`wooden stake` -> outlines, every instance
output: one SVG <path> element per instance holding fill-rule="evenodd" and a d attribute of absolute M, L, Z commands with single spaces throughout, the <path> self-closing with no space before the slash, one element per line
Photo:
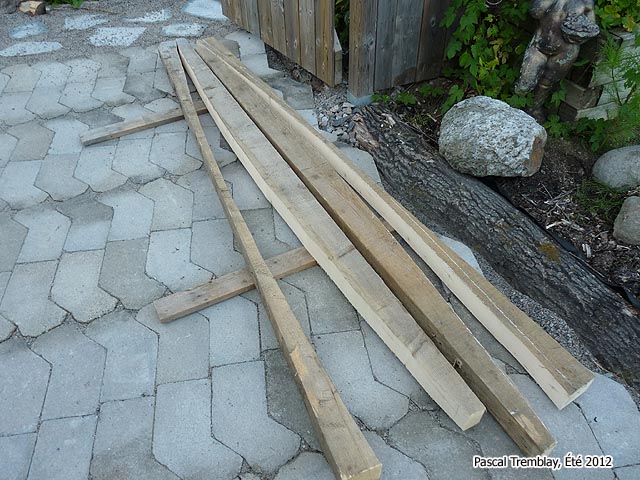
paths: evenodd
<path fill-rule="evenodd" d="M 379 479 L 381 472 L 381 465 L 342 401 L 335 387 L 323 368 L 314 349 L 302 330 L 277 282 L 260 253 L 251 233 L 230 193 L 214 157 L 192 103 L 185 75 L 175 45 L 162 44 L 160 50 L 161 57 L 180 100 L 187 121 L 198 142 L 202 155 L 222 204 L 262 298 L 282 349 L 297 382 L 325 454 L 338 479 Z"/>
<path fill-rule="evenodd" d="M 240 74 L 236 78 L 251 87 L 268 106 L 268 110 L 278 115 L 279 121 L 288 125 L 295 136 L 309 143 L 314 148 L 315 156 L 324 158 L 397 232 L 440 278 L 444 283 L 493 335 L 521 364 L 536 381 L 558 408 L 563 408 L 585 391 L 594 379 L 593 374 L 580 363 L 538 325 L 439 239 L 437 235 L 427 228 L 352 162 L 337 148 L 306 122 L 282 100 L 274 94 L 271 88 L 254 75 L 213 38 L 197 42 Z"/>
<path fill-rule="evenodd" d="M 427 392 L 462 429 L 470 428 L 479 421 L 485 409 L 477 398 L 384 283 L 251 120 L 193 49 L 185 43 L 179 43 L 179 50 L 189 74 L 221 132 L 258 186 L 319 264 L 381 338 L 398 357 Z"/>
<path fill-rule="evenodd" d="M 181 108 L 177 108 L 169 111 L 144 115 L 132 120 L 120 122 L 90 130 L 80 136 L 81 143 L 86 146 L 98 143 L 141 131 L 174 122 L 184 118 L 183 112 Z M 207 109 L 201 101 L 194 102 L 194 107 L 198 115 L 207 113 Z"/>

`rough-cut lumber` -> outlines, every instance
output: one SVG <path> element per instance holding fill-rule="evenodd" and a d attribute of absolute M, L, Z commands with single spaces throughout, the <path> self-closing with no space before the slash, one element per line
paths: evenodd
<path fill-rule="evenodd" d="M 183 68 L 174 42 L 160 46 L 160 55 L 177 93 L 188 124 L 196 139 L 215 188 L 258 289 L 285 357 L 296 380 L 326 457 L 331 465 L 338 479 L 367 479 L 376 480 L 380 477 L 382 466 L 341 399 L 334 385 L 322 366 L 316 353 L 294 314 L 277 282 L 259 251 L 256 243 L 237 205 L 233 199 L 214 157 L 192 102 Z"/>
<path fill-rule="evenodd" d="M 549 452 L 555 444 L 553 437 L 508 377 L 497 367 L 488 354 L 404 249 L 377 218 L 365 203 L 337 173 L 327 161 L 317 154 L 315 147 L 297 134 L 288 118 L 277 115 L 249 84 L 241 80 L 239 72 L 221 60 L 209 49 L 199 46 L 197 51 L 302 180 L 391 289 L 451 363 L 455 363 L 462 377 L 519 445 L 524 453 L 535 455 Z"/>
<path fill-rule="evenodd" d="M 394 116 L 391 123 L 388 118 L 373 108 L 363 111 L 362 134 L 371 138 L 362 144 L 374 157 L 386 185 L 403 203 L 412 207 L 417 215 L 454 234 L 462 241 L 472 246 L 491 263 L 492 267 L 518 290 L 539 302 L 544 307 L 555 312 L 569 324 L 602 366 L 620 375 L 630 385 L 640 392 L 640 315 L 628 302 L 584 268 L 576 258 L 555 244 L 542 229 L 498 194 L 474 178 L 456 173 L 426 140 Z M 565 351 L 557 349 L 552 353 L 566 380 L 559 385 L 574 385 L 575 393 L 580 393 L 579 384 L 589 382 L 592 375 L 575 368 L 575 363 L 569 358 L 564 364 Z M 524 322 L 518 320 L 519 312 L 492 294 L 494 305 L 486 304 L 486 311 L 497 310 L 495 318 L 502 312 L 513 320 L 513 328 Z M 490 295 L 479 275 L 468 272 L 469 278 Z M 482 314 L 483 300 L 477 289 L 476 306 Z M 539 339 L 536 329 L 528 336 Z M 487 315 L 479 320 L 492 318 Z"/>
<path fill-rule="evenodd" d="M 206 283 L 182 292 L 177 292 L 153 301 L 159 320 L 163 323 L 167 323 L 233 297 L 252 290 L 255 286 L 251 273 L 249 269 L 245 268 L 220 277 Z M 271 273 L 275 278 L 280 279 L 315 266 L 317 263 L 304 247 L 301 247 L 271 258 L 266 261 Z"/>
<path fill-rule="evenodd" d="M 32 16 L 41 15 L 46 13 L 46 5 L 44 1 L 28 0 L 30 1 L 25 1 L 21 3 L 18 8 L 22 12 Z"/>
<path fill-rule="evenodd" d="M 415 321 L 278 153 L 193 49 L 180 43 L 180 51 L 188 72 L 221 132 L 258 186 L 311 254 L 352 304 L 431 396 L 462 430 L 471 427 L 479 421 L 485 408 Z"/>
<path fill-rule="evenodd" d="M 532 320 L 456 254 L 390 195 L 350 161 L 345 155 L 305 121 L 283 101 L 273 93 L 272 89 L 249 71 L 212 38 L 198 42 L 200 48 L 205 48 L 240 74 L 236 76 L 236 80 L 251 87 L 266 103 L 270 112 L 279 116 L 279 122 L 288 124 L 293 135 L 310 143 L 314 149 L 314 156 L 326 159 L 337 171 L 397 232 L 443 281 L 447 286 L 501 343 L 516 357 L 559 408 L 563 408 L 584 391 L 594 379 L 593 374 L 583 366 Z M 450 199 L 452 190 L 445 187 L 442 191 Z"/>
<path fill-rule="evenodd" d="M 102 127 L 95 128 L 86 132 L 80 136 L 81 143 L 86 146 L 109 140 L 170 123 L 180 120 L 184 118 L 183 112 L 181 108 L 170 110 L 169 111 L 149 114 L 132 120 L 120 122 Z M 201 100 L 195 103 L 195 108 L 198 115 L 208 112 Z"/>

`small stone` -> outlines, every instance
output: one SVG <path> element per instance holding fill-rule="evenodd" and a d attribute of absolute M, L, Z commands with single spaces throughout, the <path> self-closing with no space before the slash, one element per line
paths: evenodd
<path fill-rule="evenodd" d="M 61 49 L 62 45 L 58 42 L 20 42 L 10 46 L 0 51 L 0 56 L 6 57 L 25 56 L 46 53 Z"/>
<path fill-rule="evenodd" d="M 93 35 L 89 39 L 90 43 L 95 46 L 129 46 L 135 42 L 144 32 L 147 29 L 144 27 L 102 27 L 97 29 Z"/>
<path fill-rule="evenodd" d="M 21 25 L 14 28 L 10 30 L 9 35 L 11 38 L 19 40 L 30 36 L 34 36 L 43 34 L 47 32 L 47 29 L 43 22 L 39 21 L 33 21 L 33 22 Z"/>
<path fill-rule="evenodd" d="M 619 213 L 614 223 L 614 230 L 613 234 L 615 238 L 625 243 L 633 245 L 640 245 L 640 197 L 636 196 L 632 196 L 625 200 Z"/>
<path fill-rule="evenodd" d="M 442 121 L 439 142 L 439 151 L 455 170 L 477 176 L 501 176 L 505 177 L 522 176 L 531 176 L 540 169 L 547 137 L 546 130 L 530 116 L 522 111 L 511 107 L 504 102 L 483 96 L 476 96 L 458 103 L 445 114 Z"/>
<path fill-rule="evenodd" d="M 592 171 L 594 177 L 602 183 L 612 188 L 621 189 L 633 188 L 640 185 L 640 145 L 633 145 L 608 151 L 597 160 Z"/>
<path fill-rule="evenodd" d="M 199 37 L 203 34 L 207 27 L 207 24 L 195 23 L 178 23 L 165 26 L 162 30 L 163 35 L 173 37 Z"/>

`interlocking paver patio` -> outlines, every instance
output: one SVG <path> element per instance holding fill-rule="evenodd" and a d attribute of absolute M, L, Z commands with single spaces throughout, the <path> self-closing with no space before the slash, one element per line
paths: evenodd
<path fill-rule="evenodd" d="M 22 210 L 15 215 L 14 219 L 29 229 L 17 261 L 21 263 L 30 262 L 35 262 L 58 259 L 62 251 L 71 221 L 65 216 L 59 213 L 51 206 L 47 204 L 45 205 Z"/>
<path fill-rule="evenodd" d="M 128 178 L 112 169 L 112 165 L 115 154 L 115 148 L 112 146 L 91 146 L 82 150 L 75 173 L 75 177 L 89 185 L 95 192 L 106 192 L 124 184 Z"/>
<path fill-rule="evenodd" d="M 154 206 L 153 201 L 136 192 L 135 190 L 125 188 L 108 192 L 98 197 L 100 202 L 113 208 L 114 214 L 108 239 L 111 241 L 120 240 L 129 240 L 148 236 L 150 231 Z"/>
<path fill-rule="evenodd" d="M 0 437 L 0 449 L 3 453 L 3 474 L 7 480 L 25 480 L 27 476 L 37 436 L 36 432 L 27 434 L 17 435 L 6 437 Z"/>
<path fill-rule="evenodd" d="M 36 160 L 42 159 L 47 153 L 54 137 L 54 132 L 40 125 L 37 121 L 31 122 L 10 128 L 7 132 L 17 139 L 18 143 L 13 152 L 11 159 L 13 161 Z"/>
<path fill-rule="evenodd" d="M 150 181 L 160 177 L 164 173 L 164 169 L 161 168 L 149 161 L 152 138 L 129 139 L 127 137 L 119 139 L 112 165 L 112 169 L 126 176 L 131 180 L 137 183 L 141 183 Z"/>
<path fill-rule="evenodd" d="M 70 154 L 62 154 L 48 155 L 43 162 L 35 182 L 35 186 L 46 192 L 56 201 L 61 201 L 73 198 L 87 191 L 88 185 L 74 177 L 74 173 L 77 167 L 79 154 Z"/>
<path fill-rule="evenodd" d="M 93 250 L 102 249 L 106 246 L 107 238 L 111 225 L 111 220 L 113 216 L 113 208 L 96 201 L 91 193 L 88 193 L 60 203 L 57 207 L 59 211 L 72 220 L 71 226 L 68 233 L 64 248 L 68 252 L 84 250 Z"/>
<path fill-rule="evenodd" d="M 158 179 L 145 185 L 140 188 L 139 192 L 154 201 L 154 211 L 151 230 L 163 230 L 190 227 L 192 222 L 193 196 L 192 192 L 165 179 Z"/>

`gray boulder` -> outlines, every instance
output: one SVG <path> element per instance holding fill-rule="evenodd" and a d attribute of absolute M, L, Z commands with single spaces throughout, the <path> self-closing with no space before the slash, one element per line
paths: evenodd
<path fill-rule="evenodd" d="M 477 176 L 500 176 L 504 177 L 531 176 L 539 170 L 542 160 L 547 137 L 546 130 L 536 122 L 534 118 L 522 111 L 511 107 L 504 102 L 483 96 L 477 96 L 458 103 L 447 112 L 442 121 L 439 142 L 439 151 L 455 170 Z"/>
<path fill-rule="evenodd" d="M 24 0 L 0 0 L 0 14 L 5 13 L 14 13 L 17 9 L 18 5 Z"/>
<path fill-rule="evenodd" d="M 610 151 L 601 156 L 594 165 L 592 173 L 595 178 L 601 182 L 613 188 L 622 189 L 633 188 L 640 185 L 640 145 L 636 145 L 615 149 Z"/>
<path fill-rule="evenodd" d="M 623 242 L 633 245 L 640 245 L 640 197 L 636 196 L 633 196 L 626 199 L 614 223 L 614 230 L 613 234 L 615 238 Z"/>

